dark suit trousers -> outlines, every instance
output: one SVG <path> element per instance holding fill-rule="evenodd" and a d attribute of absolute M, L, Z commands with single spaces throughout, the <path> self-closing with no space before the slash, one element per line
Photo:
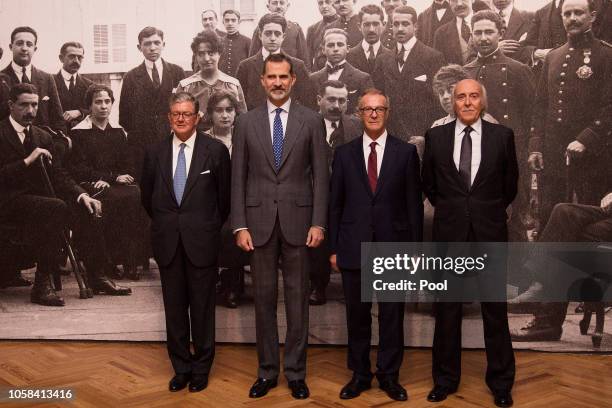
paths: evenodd
<path fill-rule="evenodd" d="M 545 242 L 608 242 L 612 240 L 612 214 L 606 213 L 601 207 L 566 203 L 555 207 L 540 237 L 540 241 Z M 536 319 L 546 322 L 552 326 L 561 328 L 566 317 L 568 302 L 556 302 L 542 305 L 536 312 Z"/>
<path fill-rule="evenodd" d="M 311 289 L 317 289 L 324 292 L 328 285 L 330 280 L 331 270 L 331 266 L 329 260 L 330 255 L 331 255 L 329 247 L 328 240 L 324 240 L 318 248 L 309 248 L 308 250 L 311 262 L 310 277 L 311 285 Z"/>
<path fill-rule="evenodd" d="M 180 239 L 175 256 L 171 263 L 165 267 L 160 268 L 163 298 L 165 311 L 168 353 L 173 367 L 176 373 L 190 373 L 208 376 L 213 360 L 215 352 L 215 287 L 217 279 L 217 266 L 204 268 L 197 267 L 191 263 Z M 194 354 L 190 350 L 190 336 L 193 340 Z"/>
<path fill-rule="evenodd" d="M 372 302 L 361 302 L 361 270 L 341 270 L 346 310 L 348 334 L 348 354 L 347 358 L 348 368 L 353 371 L 355 377 L 369 382 L 372 377 L 370 366 L 371 331 L 372 318 L 371 314 Z M 379 381 L 390 379 L 397 380 L 399 376 L 399 370 L 403 359 L 404 347 L 403 323 L 405 306 L 404 302 L 378 302 L 379 343 L 376 376 Z"/>
<path fill-rule="evenodd" d="M 259 365 L 258 377 L 269 379 L 276 378 L 280 372 L 279 342 L 277 319 L 278 276 L 278 260 L 282 259 L 282 272 L 287 325 L 284 353 L 284 372 L 288 381 L 304 379 L 306 370 L 306 350 L 308 341 L 309 307 L 308 301 L 309 289 L 309 258 L 306 246 L 294 246 L 288 243 L 283 235 L 277 218 L 274 229 L 268 242 L 262 246 L 256 247 L 251 256 L 250 263 L 253 280 L 256 320 L 256 336 Z"/>

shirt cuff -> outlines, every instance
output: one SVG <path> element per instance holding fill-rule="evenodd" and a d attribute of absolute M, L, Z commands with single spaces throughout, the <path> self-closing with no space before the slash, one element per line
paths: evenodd
<path fill-rule="evenodd" d="M 240 231 L 243 230 L 248 230 L 248 228 L 244 227 L 240 228 L 238 228 L 234 230 L 233 229 L 233 234 L 235 234 Z"/>

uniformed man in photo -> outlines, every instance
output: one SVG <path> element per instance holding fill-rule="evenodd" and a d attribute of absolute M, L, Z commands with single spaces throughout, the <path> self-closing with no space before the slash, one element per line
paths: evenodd
<path fill-rule="evenodd" d="M 222 17 L 224 26 L 227 33 L 222 39 L 224 47 L 220 56 L 219 69 L 223 72 L 233 77 L 236 77 L 238 66 L 240 62 L 248 57 L 251 44 L 251 40 L 239 32 L 241 20 L 241 16 L 239 12 L 232 9 L 224 10 Z"/>

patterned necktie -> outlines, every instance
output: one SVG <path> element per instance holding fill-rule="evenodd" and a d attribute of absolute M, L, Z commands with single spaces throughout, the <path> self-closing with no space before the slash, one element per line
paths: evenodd
<path fill-rule="evenodd" d="M 25 83 L 30 84 L 31 82 L 27 75 L 26 71 L 26 67 L 22 67 L 22 78 L 21 83 Z"/>
<path fill-rule="evenodd" d="M 153 64 L 152 75 L 153 83 L 156 88 L 160 86 L 161 83 L 159 73 L 156 65 L 155 63 Z"/>
<path fill-rule="evenodd" d="M 465 20 L 466 19 L 462 19 L 461 30 L 461 35 L 464 41 L 467 43 L 469 42 L 471 35 L 471 31 L 468 25 Z"/>
<path fill-rule="evenodd" d="M 185 143 L 180 143 L 180 149 L 178 155 L 176 167 L 173 182 L 175 197 L 179 206 L 182 200 L 187 178 L 185 153 L 184 152 L 186 145 Z"/>
<path fill-rule="evenodd" d="M 68 89 L 70 93 L 72 93 L 74 89 L 74 76 L 73 74 L 70 78 L 69 84 L 69 88 Z"/>
<path fill-rule="evenodd" d="M 405 59 L 406 49 L 404 45 L 401 46 L 401 51 L 399 51 L 396 57 L 398 65 L 400 70 L 402 69 L 405 62 Z"/>
<path fill-rule="evenodd" d="M 474 130 L 469 126 L 464 129 L 465 136 L 462 139 L 461 146 L 459 166 L 459 174 L 465 186 L 469 189 L 471 186 L 471 174 L 472 152 L 472 139 L 470 133 Z"/>
<path fill-rule="evenodd" d="M 26 155 L 30 155 L 34 149 L 33 141 L 32 140 L 31 133 L 30 129 L 26 127 L 23 131 L 24 135 L 24 138 L 23 145 Z"/>
<path fill-rule="evenodd" d="M 375 61 L 375 57 L 376 59 L 374 48 L 372 44 L 370 44 L 369 47 L 368 54 L 368 58 L 367 58 L 370 68 L 373 68 Z"/>
<path fill-rule="evenodd" d="M 280 167 L 282 157 L 283 147 L 283 128 L 281 119 L 280 115 L 283 110 L 282 108 L 278 108 L 275 110 L 276 114 L 273 124 L 273 145 L 274 161 L 276 170 L 278 171 Z"/>
<path fill-rule="evenodd" d="M 334 66 L 326 65 L 326 69 L 328 74 L 329 75 L 333 74 L 342 69 L 345 67 L 345 64 L 339 64 Z"/>
<path fill-rule="evenodd" d="M 329 143 L 330 147 L 335 148 L 336 145 L 340 136 L 340 129 L 338 125 L 338 122 L 333 122 L 331 123 L 333 130 L 329 137 Z"/>
<path fill-rule="evenodd" d="M 368 157 L 368 178 L 371 190 L 373 193 L 376 191 L 377 181 L 377 156 L 376 149 L 377 143 L 373 141 L 370 145 L 371 150 Z"/>

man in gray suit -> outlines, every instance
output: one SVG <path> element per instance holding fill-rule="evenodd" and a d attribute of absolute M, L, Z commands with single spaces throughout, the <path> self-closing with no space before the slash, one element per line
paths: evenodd
<path fill-rule="evenodd" d="M 270 54 L 264 62 L 261 83 L 267 94 L 267 103 L 240 116 L 235 124 L 232 166 L 231 224 L 239 247 L 251 253 L 250 264 L 254 282 L 257 350 L 259 363 L 258 378 L 251 388 L 249 396 L 253 398 L 262 397 L 277 384 L 280 363 L 277 325 L 278 261 L 282 258 L 282 264 L 287 324 L 284 359 L 284 371 L 294 398 L 299 399 L 307 398 L 310 394 L 305 382 L 306 352 L 308 332 L 309 259 L 307 249 L 319 246 L 323 239 L 326 220 L 329 173 L 324 122 L 318 114 L 291 100 L 291 90 L 296 81 L 291 59 L 283 54 Z"/>

